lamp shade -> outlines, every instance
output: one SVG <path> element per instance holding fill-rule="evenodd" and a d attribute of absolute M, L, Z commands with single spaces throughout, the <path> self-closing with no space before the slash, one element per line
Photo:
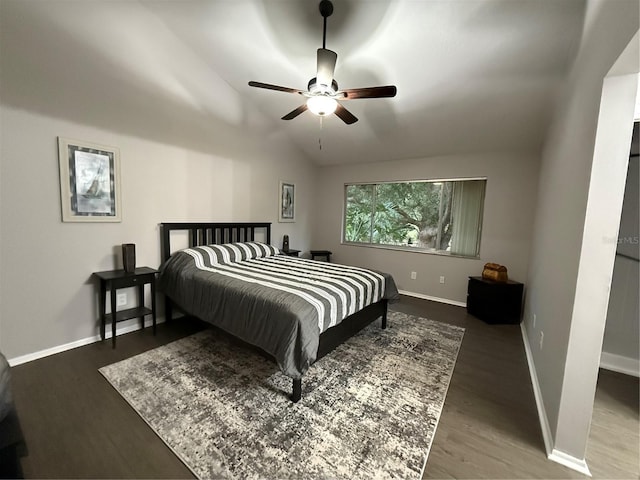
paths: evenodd
<path fill-rule="evenodd" d="M 316 115 L 321 116 L 325 116 L 334 113 L 337 107 L 337 101 L 329 96 L 320 95 L 311 97 L 307 101 L 307 106 L 310 111 Z"/>

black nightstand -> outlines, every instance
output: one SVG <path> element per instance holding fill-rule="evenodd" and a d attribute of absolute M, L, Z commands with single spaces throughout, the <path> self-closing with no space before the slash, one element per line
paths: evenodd
<path fill-rule="evenodd" d="M 300 252 L 300 250 L 288 249 L 290 250 L 281 250 L 281 253 L 288 256 L 294 257 L 298 257 Z"/>
<path fill-rule="evenodd" d="M 332 254 L 332 252 L 327 250 L 310 250 L 310 253 L 313 261 L 317 258 L 315 257 L 325 258 L 327 262 L 331 262 L 330 258 Z"/>
<path fill-rule="evenodd" d="M 522 306 L 523 290 L 524 284 L 510 280 L 506 282 L 498 282 L 478 277 L 469 277 L 467 303 L 467 309 L 468 313 L 490 324 L 516 324 L 520 323 Z"/>
<path fill-rule="evenodd" d="M 98 272 L 93 272 L 100 280 L 100 297 L 101 339 L 105 340 L 105 330 L 106 322 L 110 321 L 112 325 L 112 345 L 115 349 L 116 339 L 116 323 L 122 321 L 133 318 L 139 317 L 144 327 L 144 315 L 152 314 L 153 321 L 153 333 L 156 334 L 156 314 L 155 283 L 157 270 L 147 267 L 138 267 L 133 273 L 128 273 L 123 270 L 118 270 Z M 134 308 L 118 311 L 116 311 L 116 304 L 117 290 L 121 288 L 133 287 L 138 286 L 138 306 Z M 151 309 L 144 307 L 144 286 L 150 283 L 151 295 Z M 111 313 L 106 315 L 106 295 L 107 291 L 111 291 Z M 115 322 L 113 316 L 115 311 Z"/>

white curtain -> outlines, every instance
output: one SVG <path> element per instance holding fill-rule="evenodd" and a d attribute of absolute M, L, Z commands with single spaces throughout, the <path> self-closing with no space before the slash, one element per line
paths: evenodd
<path fill-rule="evenodd" d="M 459 255 L 472 256 L 478 256 L 479 237 L 485 186 L 486 180 L 470 180 L 468 181 L 456 181 L 454 184 L 452 221 L 453 233 L 451 241 L 451 253 Z"/>

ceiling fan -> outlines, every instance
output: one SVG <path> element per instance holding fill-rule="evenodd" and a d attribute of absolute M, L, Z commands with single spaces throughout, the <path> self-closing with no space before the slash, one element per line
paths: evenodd
<path fill-rule="evenodd" d="M 319 4 L 319 11 L 323 18 L 323 46 L 317 50 L 317 72 L 315 77 L 310 80 L 306 91 L 275 85 L 253 81 L 248 82 L 249 86 L 297 94 L 307 97 L 306 102 L 281 118 L 285 120 L 290 120 L 296 117 L 308 109 L 316 115 L 323 117 L 334 113 L 348 125 L 358 122 L 358 118 L 340 104 L 338 100 L 342 101 L 356 99 L 394 97 L 397 92 L 396 86 L 381 86 L 339 90 L 338 85 L 334 78 L 334 72 L 338 54 L 326 48 L 326 31 L 327 19 L 333 12 L 333 3 L 329 0 L 322 0 Z"/>

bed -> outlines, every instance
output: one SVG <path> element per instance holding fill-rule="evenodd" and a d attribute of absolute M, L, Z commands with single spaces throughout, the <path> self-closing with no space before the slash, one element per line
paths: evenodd
<path fill-rule="evenodd" d="M 214 325 L 245 342 L 258 347 L 275 359 L 281 371 L 292 379 L 292 401 L 299 402 L 302 392 L 302 378 L 311 365 L 374 320 L 380 318 L 382 329 L 386 328 L 388 303 L 400 298 L 395 283 L 389 274 L 356 267 L 305 259 L 284 255 L 275 247 L 271 246 L 271 223 L 161 223 L 161 263 L 158 287 L 165 297 L 165 315 L 168 322 L 172 319 L 174 307 Z M 189 246 L 174 253 L 171 246 L 172 232 L 187 232 Z"/>

